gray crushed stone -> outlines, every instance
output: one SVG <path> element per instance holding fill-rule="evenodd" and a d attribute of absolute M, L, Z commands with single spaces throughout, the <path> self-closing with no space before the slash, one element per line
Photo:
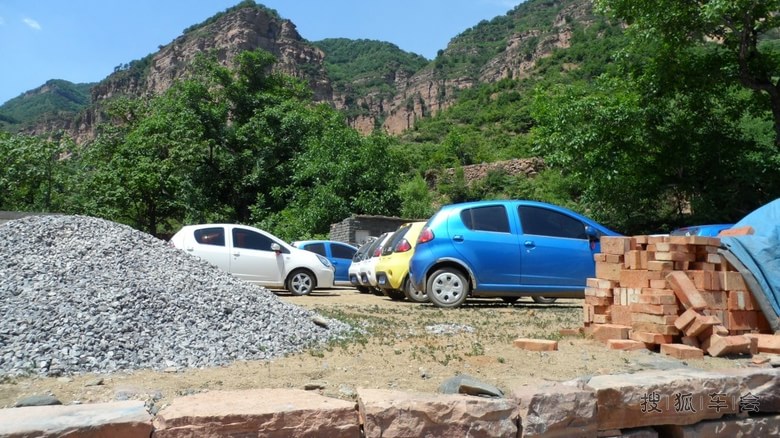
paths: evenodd
<path fill-rule="evenodd" d="M 86 216 L 30 216 L 0 225 L 0 376 L 40 375 L 53 376 L 91 372 L 106 373 L 138 369 L 163 369 L 220 366 L 239 360 L 264 360 L 295 353 L 348 335 L 352 329 L 349 325 L 282 301 L 267 289 L 241 281 L 200 259 L 147 234 L 117 223 Z"/>

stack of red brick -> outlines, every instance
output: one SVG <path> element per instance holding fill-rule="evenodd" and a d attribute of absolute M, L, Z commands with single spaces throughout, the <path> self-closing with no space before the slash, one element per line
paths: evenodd
<path fill-rule="evenodd" d="M 595 339 L 605 341 L 611 349 L 650 348 L 682 359 L 703 357 L 704 352 L 714 357 L 732 354 L 780 353 L 780 336 L 771 335 L 770 326 L 754 299 L 741 274 L 717 253 L 721 239 L 696 236 L 662 236 L 601 237 L 601 252 L 595 255 L 597 277 L 588 279 L 583 308 L 585 328 Z"/>

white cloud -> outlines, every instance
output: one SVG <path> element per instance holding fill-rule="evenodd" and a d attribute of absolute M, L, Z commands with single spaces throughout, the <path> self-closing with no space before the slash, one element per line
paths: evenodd
<path fill-rule="evenodd" d="M 41 27 L 39 23 L 35 20 L 28 18 L 24 18 L 22 21 L 28 26 L 33 29 L 36 30 L 41 30 Z"/>

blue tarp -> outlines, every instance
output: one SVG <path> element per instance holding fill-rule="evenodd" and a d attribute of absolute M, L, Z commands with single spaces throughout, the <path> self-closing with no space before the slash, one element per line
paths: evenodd
<path fill-rule="evenodd" d="M 751 235 L 722 237 L 721 242 L 753 275 L 763 291 L 767 301 L 775 312 L 775 317 L 780 316 L 780 199 L 776 199 L 752 212 L 733 226 L 736 227 L 751 226 L 755 233 Z M 761 291 L 752 290 L 755 295 Z M 763 309 L 765 313 L 769 309 Z"/>

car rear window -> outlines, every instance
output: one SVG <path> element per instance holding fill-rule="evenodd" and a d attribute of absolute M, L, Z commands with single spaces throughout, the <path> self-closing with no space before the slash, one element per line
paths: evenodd
<path fill-rule="evenodd" d="M 471 230 L 480 231 L 502 232 L 506 233 L 510 232 L 509 222 L 506 209 L 501 205 L 478 207 L 465 209 L 461 212 L 460 216 L 465 226 Z"/>
<path fill-rule="evenodd" d="M 220 227 L 213 227 L 209 228 L 196 229 L 194 232 L 194 236 L 197 243 L 204 245 L 225 246 L 225 232 L 224 228 Z"/>
<path fill-rule="evenodd" d="M 580 239 L 587 239 L 585 224 L 579 220 L 559 212 L 543 208 L 527 206 L 520 206 L 518 208 L 522 229 L 524 234 L 529 234 L 554 237 Z"/>
<path fill-rule="evenodd" d="M 383 246 L 382 251 L 382 255 L 388 255 L 394 252 L 394 249 L 398 242 L 400 242 L 405 236 L 409 230 L 410 226 L 404 226 L 398 229 L 390 238 L 387 243 Z"/>
<path fill-rule="evenodd" d="M 322 256 L 327 256 L 326 251 L 325 244 L 323 243 L 312 243 L 306 245 L 302 248 L 308 251 L 313 252 Z"/>

